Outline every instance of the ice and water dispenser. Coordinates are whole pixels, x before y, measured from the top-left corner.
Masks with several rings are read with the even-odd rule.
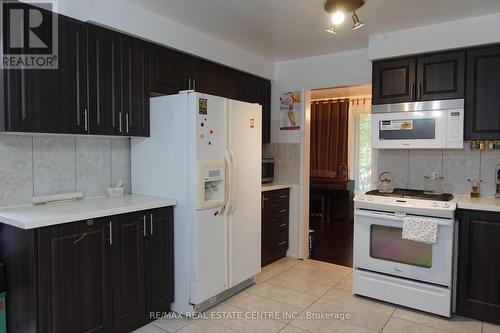
[[[206,161],[198,163],[198,209],[204,209],[222,206],[225,204],[225,161]]]

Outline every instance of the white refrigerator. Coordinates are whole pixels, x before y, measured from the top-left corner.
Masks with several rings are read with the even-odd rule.
[[[261,246],[261,105],[252,104],[194,92],[183,92],[176,95],[157,97],[150,99],[150,138],[133,138],[131,145],[132,193],[177,199],[177,205],[174,209],[174,253],[175,299],[171,310],[181,313],[204,310],[253,283],[256,275],[260,270]]]

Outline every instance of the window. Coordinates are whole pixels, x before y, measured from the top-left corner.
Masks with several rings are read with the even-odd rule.
[[[372,165],[371,132],[371,103],[370,99],[353,99],[351,102],[350,113],[351,131],[352,135],[351,140],[351,154],[352,178],[355,182],[355,192],[364,192],[371,189]]]

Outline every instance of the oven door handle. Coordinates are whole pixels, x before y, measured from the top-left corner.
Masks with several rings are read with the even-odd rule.
[[[402,223],[404,217],[398,216],[396,216],[390,213],[377,213],[364,211],[356,210],[355,212],[355,216],[361,216],[365,217],[382,219],[394,221],[398,221]],[[438,222],[438,225],[450,227],[453,226],[454,222],[453,220],[448,220],[435,218]],[[431,218],[433,217],[428,217]]]

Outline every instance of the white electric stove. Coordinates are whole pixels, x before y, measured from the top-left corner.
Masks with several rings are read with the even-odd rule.
[[[444,316],[451,317],[452,308],[454,252],[456,202],[451,194],[430,195],[418,190],[396,189],[392,194],[384,194],[374,190],[354,197],[355,206],[354,223],[354,293]],[[435,219],[438,224],[438,235],[436,243],[428,244],[402,239],[403,218],[407,216],[417,216]]]

